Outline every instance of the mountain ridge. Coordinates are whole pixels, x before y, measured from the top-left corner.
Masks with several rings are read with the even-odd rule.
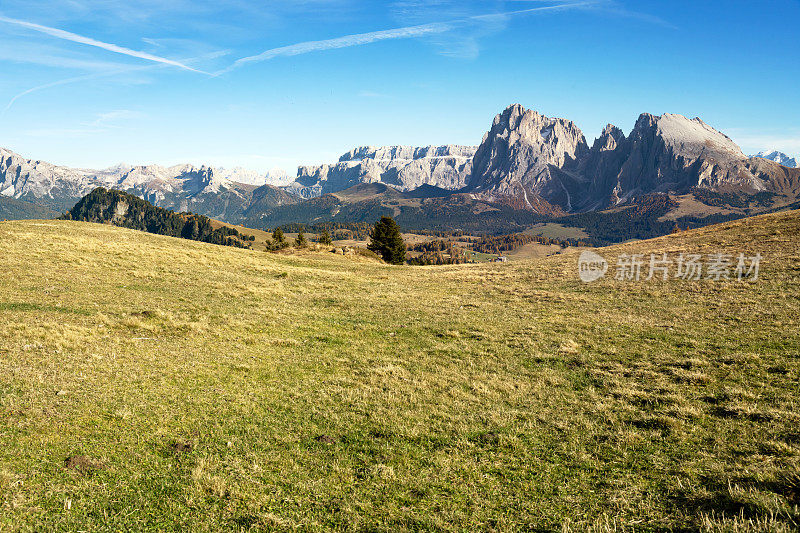
[[[383,183],[403,191],[410,191],[425,185],[429,185],[454,191],[463,188],[471,171],[475,147],[454,145],[420,147],[404,146],[364,146],[353,149],[342,155],[336,163],[312,166],[299,166],[296,180],[286,189],[306,199],[346,189],[359,183]]]
[[[198,167],[187,164],[166,167],[159,165],[119,165],[102,170],[74,169],[37,160],[28,159],[8,149],[0,148],[0,194],[63,213],[88,193],[100,186],[130,192],[160,207],[180,211],[191,211],[208,216],[234,222],[243,220],[247,211],[255,204],[270,207],[294,202],[295,198],[284,190],[270,185],[257,186],[233,181],[225,177],[224,173],[207,166]]]
[[[577,124],[564,118],[551,118],[515,103],[496,115],[479,146],[446,145],[422,147],[404,146],[361,146],[348,151],[332,164],[299,167],[296,180],[285,187],[257,186],[236,182],[214,167],[183,165],[170,167],[122,165],[101,171],[73,169],[30,160],[4,149],[0,151],[0,194],[62,212],[96,186],[125,190],[166,209],[194,212],[233,224],[301,223],[352,216],[359,220],[379,213],[400,216],[412,224],[427,220],[438,229],[451,225],[479,226],[490,215],[492,228],[516,227],[534,219],[563,217],[635,205],[641,198],[656,194],[672,197],[669,210],[661,216],[674,220],[709,216],[746,216],[795,204],[800,197],[800,171],[761,157],[748,158],[730,138],[698,118],[690,119],[680,114],[641,114],[629,134],[609,123],[590,146]],[[366,184],[381,184],[383,189],[354,188]]]

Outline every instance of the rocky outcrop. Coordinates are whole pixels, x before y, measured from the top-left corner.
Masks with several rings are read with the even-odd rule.
[[[475,152],[474,147],[448,145],[444,146],[413,147],[403,146],[375,147],[360,147],[342,155],[337,163],[329,165],[299,167],[296,181],[288,187],[288,190],[304,198],[313,198],[328,193],[344,190],[360,183],[383,183],[401,191],[410,191],[426,185],[454,191],[464,187],[471,172],[472,158]]]
[[[87,222],[104,223],[157,234],[194,240],[215,244],[240,247],[248,247],[249,238],[244,237],[237,229],[229,226],[215,227],[211,219],[202,215],[186,213],[180,213],[157,207],[137,196],[118,190],[111,190],[100,187],[95,189],[80,200],[61,219]]]
[[[73,204],[98,183],[98,179],[90,172],[58,166],[45,162],[26,159],[19,155],[6,149],[0,148],[0,194],[5,196],[32,202],[43,207],[62,212]]]

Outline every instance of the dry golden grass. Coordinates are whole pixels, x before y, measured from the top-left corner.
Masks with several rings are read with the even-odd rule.
[[[251,530],[280,529],[636,531],[789,531],[798,528],[800,445],[800,216],[793,211],[601,250],[611,260],[620,253],[741,251],[764,256],[760,281],[601,281],[587,286],[577,279],[577,251],[540,260],[430,268],[395,267],[328,254],[281,255],[209,245],[99,225],[70,222],[5,222],[0,229],[0,530]]]

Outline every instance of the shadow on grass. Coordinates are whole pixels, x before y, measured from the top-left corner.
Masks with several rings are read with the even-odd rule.
[[[68,308],[57,306],[44,305],[21,302],[0,302],[0,311],[26,312],[37,311],[76,314],[86,316],[90,316],[94,313],[86,310],[75,308]]]

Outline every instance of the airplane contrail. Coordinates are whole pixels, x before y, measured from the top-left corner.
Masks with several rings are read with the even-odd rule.
[[[446,32],[454,29],[457,25],[472,21],[488,20],[515,15],[529,14],[537,12],[553,11],[596,6],[600,0],[588,0],[580,2],[572,2],[506,12],[480,15],[450,21],[412,26],[345,36],[326,40],[309,41],[267,50],[259,54],[238,59],[230,66],[213,74],[216,76],[222,75],[249,63],[265,61],[281,56],[293,56],[320,51],[358,46],[386,40],[410,38]]]
[[[179,62],[162,57],[143,52],[130,49],[113,44],[100,41],[59,29],[7,17],[0,15],[0,22],[16,25],[55,37],[61,39],[69,41],[99,48],[116,53],[150,61],[166,65],[174,66],[186,70],[199,73],[206,74],[206,73]]]
[[[30,88],[12,97],[0,114],[0,118],[3,118],[8,111],[14,104],[19,99],[29,94],[50,88],[74,83],[134,72],[165,68],[169,65],[160,63],[137,66],[128,66],[103,72],[84,75],[58,80]],[[193,63],[191,62],[207,59],[213,59],[230,53],[226,50],[206,54],[195,58],[183,59],[183,63]]]

